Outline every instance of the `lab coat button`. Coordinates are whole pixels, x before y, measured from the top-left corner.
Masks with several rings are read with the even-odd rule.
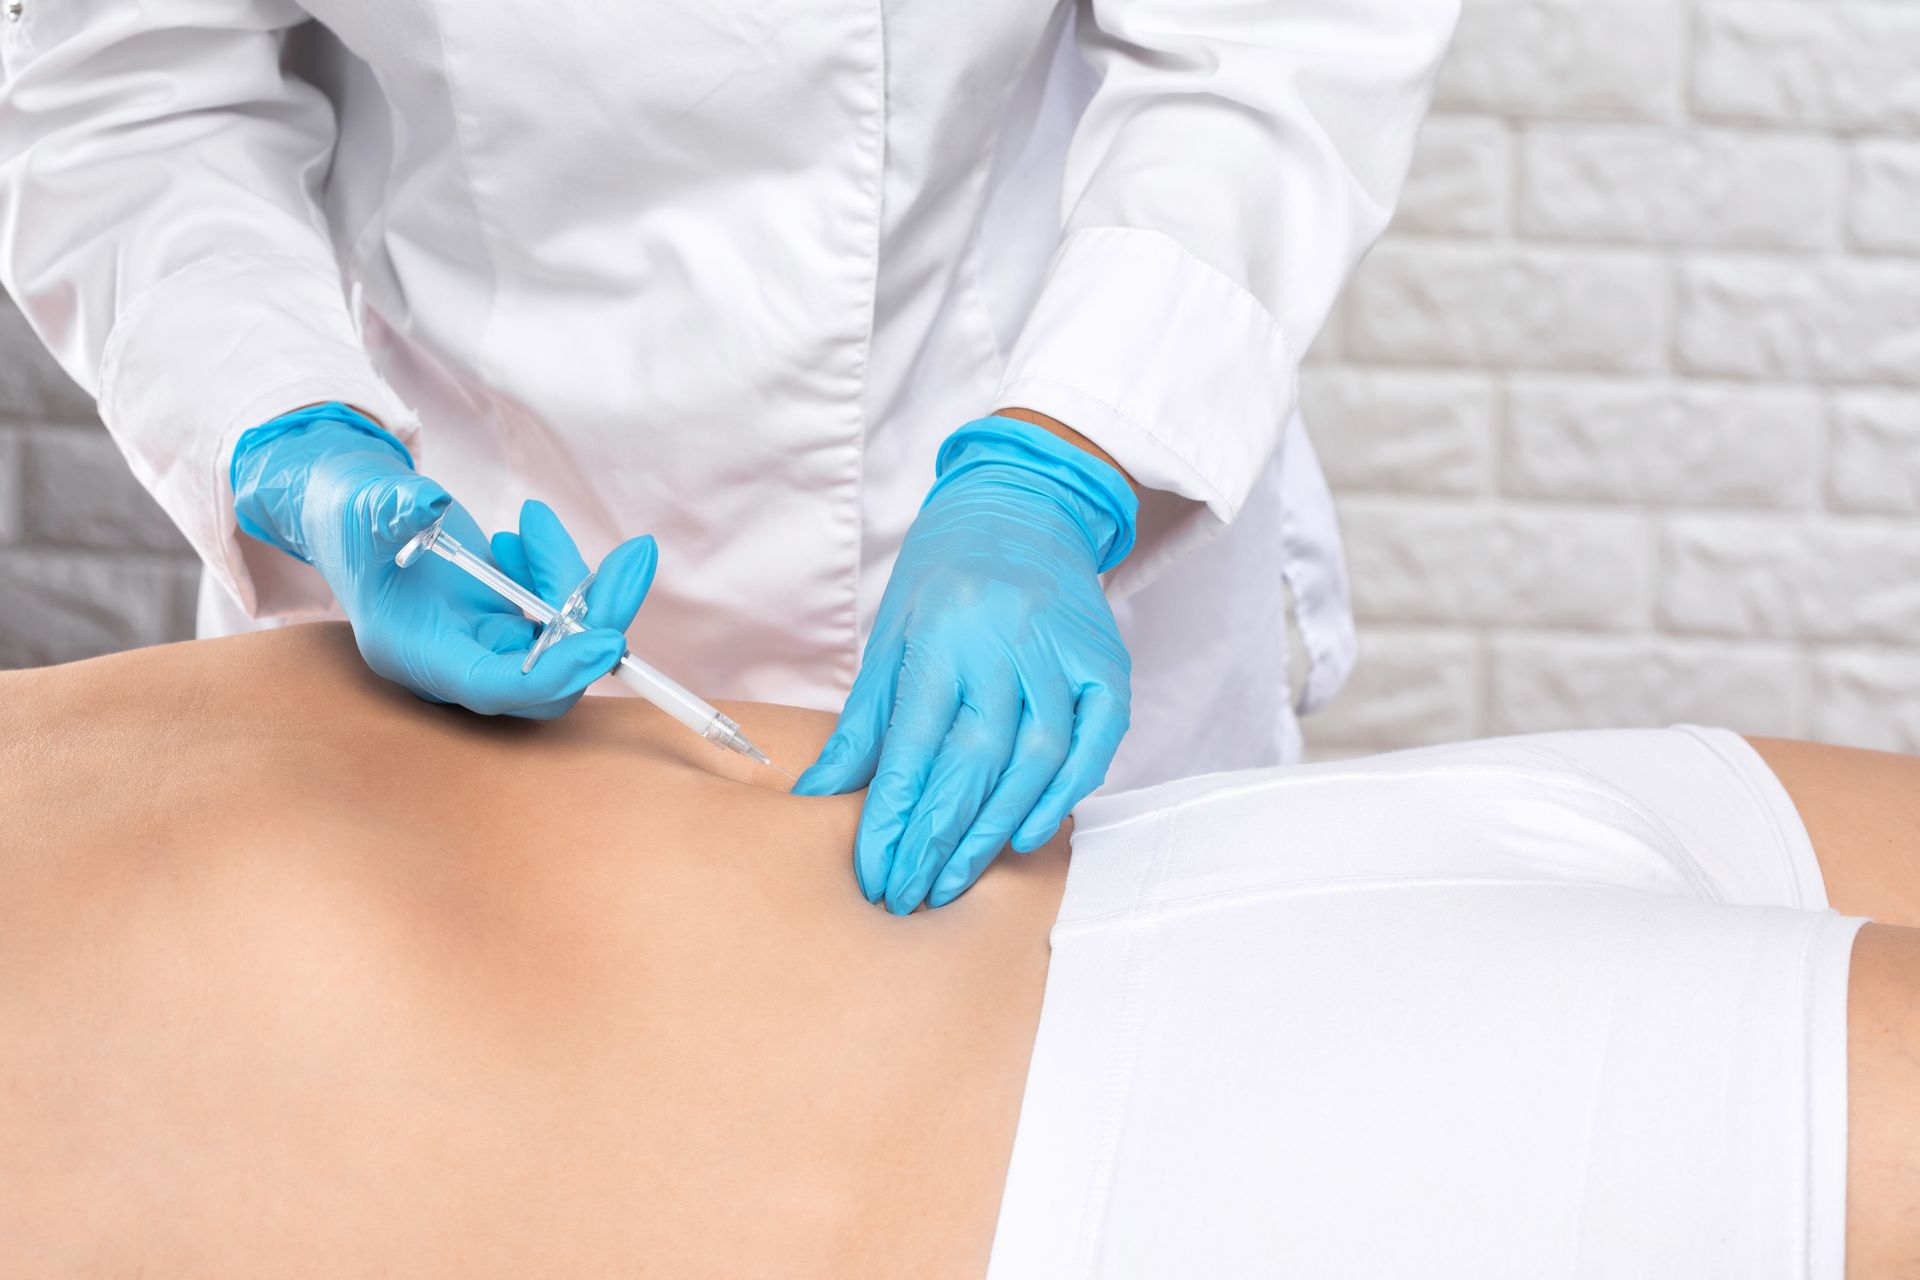
[[[5,15],[8,21],[18,21],[22,15],[24,8],[24,0],[5,0]]]

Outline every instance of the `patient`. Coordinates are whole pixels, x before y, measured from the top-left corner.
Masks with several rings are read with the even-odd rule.
[[[848,865],[860,796],[799,799],[635,701],[597,698],[556,723],[492,720],[422,703],[367,673],[344,626],[309,626],[0,676],[0,1255],[7,1275],[534,1275],[1025,1276],[1191,1274],[1840,1276],[1889,1276],[1913,1273],[1920,1246],[1920,928],[1920,786],[1920,761],[1796,744],[1760,744],[1700,730],[1552,736],[1185,782],[1083,805],[1073,839],[1001,860],[954,906],[902,920],[864,902]],[[832,725],[826,714],[744,704],[726,709],[782,765],[810,759]]]

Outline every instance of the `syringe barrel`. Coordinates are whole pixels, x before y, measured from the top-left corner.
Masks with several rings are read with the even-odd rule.
[[[612,674],[636,693],[694,731],[705,736],[719,711],[629,651],[623,658]]]

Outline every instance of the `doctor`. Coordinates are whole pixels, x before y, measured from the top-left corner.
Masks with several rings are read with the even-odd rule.
[[[47,345],[88,390],[133,468],[203,556],[202,634],[345,613],[374,668],[423,694],[491,712],[557,715],[610,666],[653,575],[652,528],[668,565],[630,633],[635,648],[703,694],[845,707],[802,791],[869,790],[854,860],[862,889],[897,912],[952,900],[1005,844],[1033,848],[1092,787],[1281,761],[1299,745],[1286,674],[1285,599],[1292,594],[1309,664],[1299,702],[1308,710],[1338,688],[1353,653],[1338,543],[1324,484],[1294,408],[1295,363],[1394,205],[1457,0],[1025,0],[449,4],[412,0],[5,0],[0,29],[0,275]],[[395,578],[390,550],[458,498],[457,519],[499,529],[496,558],[542,591],[563,591],[603,554],[589,630],[518,673],[531,626],[447,575]]]

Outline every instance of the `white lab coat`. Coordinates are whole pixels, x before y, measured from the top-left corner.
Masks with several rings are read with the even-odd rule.
[[[663,569],[632,635],[636,649],[706,694],[837,707],[942,437],[1001,405],[1047,412],[1101,444],[1148,490],[1137,548],[1108,583],[1135,659],[1135,728],[1112,777],[1120,783],[1277,760],[1298,748],[1286,679],[1285,599],[1293,595],[1310,665],[1301,699],[1311,707],[1339,686],[1353,651],[1332,506],[1294,409],[1296,364],[1358,258],[1387,224],[1457,0],[1090,0],[1067,41],[1068,8],[1045,0],[441,4],[402,0],[14,0],[0,41],[0,275],[41,336],[99,407],[130,463],[207,563],[206,630],[332,613],[318,574],[236,531],[226,469],[238,434],[299,404],[338,398],[380,418],[487,528],[511,527],[522,497],[551,501],[593,560],[627,534],[657,533]]]

